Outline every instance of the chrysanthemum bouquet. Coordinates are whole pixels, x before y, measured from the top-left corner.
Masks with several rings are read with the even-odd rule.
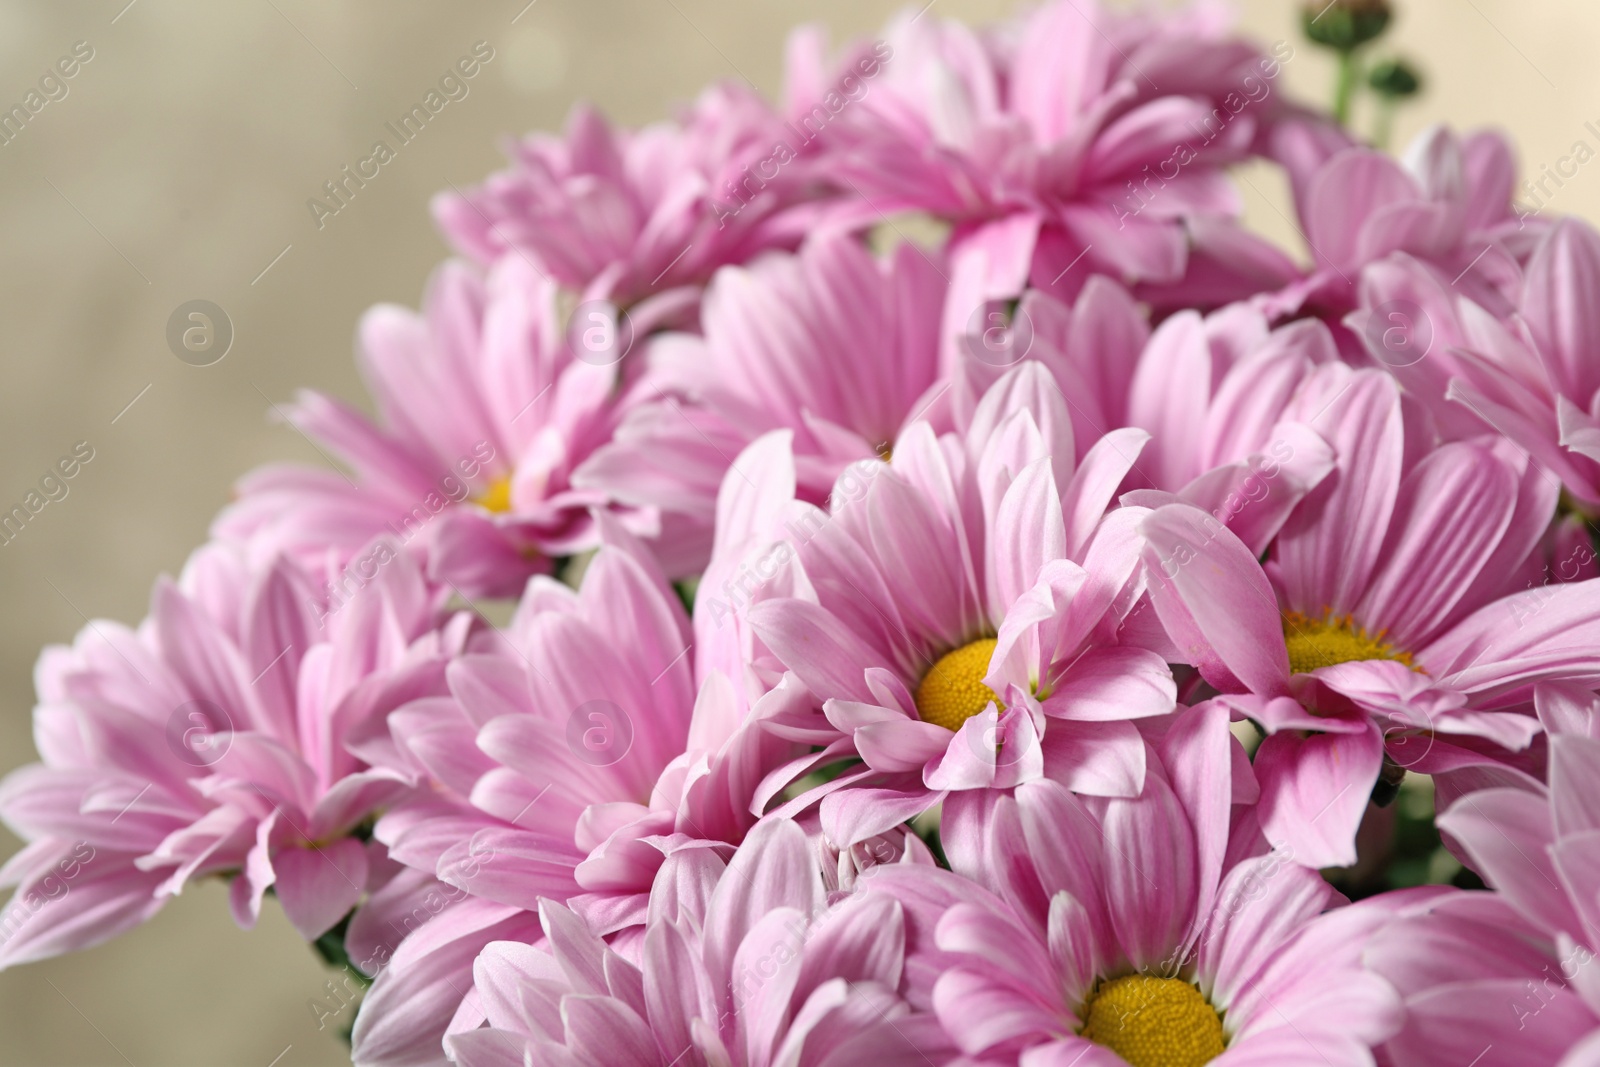
[[[364,992],[350,1039],[357,1064],[788,1067],[1600,1064],[1600,567],[1600,235],[1586,223],[1516,209],[1513,154],[1498,134],[1428,131],[1399,161],[1344,131],[1353,97],[1372,92],[1379,117],[1418,83],[1406,66],[1368,57],[1388,10],[1372,0],[1312,5],[1307,29],[1341,61],[1333,114],[1288,103],[1279,81],[1296,45],[1257,49],[1208,8],[1129,14],[1085,0],[1055,0],[982,32],[910,10],[875,39],[833,48],[814,31],[794,36],[781,106],[734,85],[711,88],[671,122],[626,131],[581,108],[564,132],[516,142],[508,169],[434,207],[459,256],[438,269],[419,311],[379,306],[360,323],[359,354],[376,415],[306,392],[286,416],[346,468],[269,467],[249,474],[177,581],[162,579],[138,628],[98,621],[38,661],[37,762],[0,784],[0,815],[28,844],[0,873],[17,892],[0,916],[0,966],[93,945],[144,921],[196,879],[223,879],[241,926],[272,905],[341,972],[313,1013],[336,1027]],[[1254,159],[1286,170],[1310,267],[1243,228],[1229,167]],[[514,597],[498,628],[479,609]]]

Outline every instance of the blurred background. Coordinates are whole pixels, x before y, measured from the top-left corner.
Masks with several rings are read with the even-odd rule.
[[[0,512],[19,502],[57,460],[87,441],[94,458],[0,555],[0,774],[31,760],[32,665],[42,644],[66,641],[92,617],[138,622],[155,575],[178,570],[243,470],[268,460],[324,461],[301,436],[268,420],[269,403],[312,386],[365,405],[350,354],[355,321],[372,302],[417,303],[431,268],[446,253],[426,210],[433,191],[475,182],[500,164],[502,135],[561,125],[572,102],[588,98],[625,124],[659,119],[713,78],[748,79],[769,96],[779,93],[784,36],[795,23],[821,21],[838,38],[869,33],[902,4],[888,0],[281,0],[0,0],[0,110],[10,109],[61,56],[85,57],[62,99],[52,100],[0,154]],[[327,973],[269,900],[259,929],[240,932],[229,919],[222,885],[213,882],[188,891],[142,929],[90,952],[0,973],[0,1065],[223,1065],[292,1067],[349,1062],[333,1025],[319,1032],[310,1000],[323,996]],[[1569,155],[1578,140],[1600,148],[1600,7],[1587,0],[1395,0],[1399,18],[1382,50],[1410,56],[1426,77],[1426,92],[1398,116],[1396,145],[1434,121],[1512,131],[1528,175]],[[481,40],[495,58],[347,207],[318,228],[305,204]],[[1242,27],[1264,45],[1294,43],[1285,81],[1292,94],[1326,104],[1335,74],[1330,59],[1301,40],[1295,0],[1241,0]],[[225,359],[201,368],[175,359],[165,336],[174,309],[199,298],[223,308],[235,333]],[[1298,251],[1283,181],[1264,166],[1241,175],[1251,223]],[[1600,167],[1566,180],[1546,209],[1600,217]],[[934,0],[929,14],[984,22],[1013,11],[1010,0]],[[0,859],[19,843],[0,828]]]

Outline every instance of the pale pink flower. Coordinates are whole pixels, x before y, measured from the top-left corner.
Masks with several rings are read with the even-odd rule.
[[[1458,354],[1459,375],[1450,385],[1450,396],[1476,416],[1522,446],[1558,476],[1566,490],[1591,514],[1600,508],[1600,320],[1594,310],[1600,295],[1600,234],[1582,220],[1564,219],[1551,228],[1531,257],[1514,314],[1503,325],[1472,306],[1460,309],[1473,328]]]
[[[1252,718],[1270,734],[1255,756],[1263,791],[1261,819],[1270,839],[1293,846],[1298,859],[1318,867],[1354,862],[1354,832],[1386,756],[1399,767],[1440,775],[1526,748],[1540,727],[1529,706],[1536,682],[1600,679],[1600,601],[1595,581],[1525,588],[1544,561],[1536,554],[1554,511],[1555,487],[1545,472],[1504,441],[1449,443],[1428,451],[1409,439],[1396,388],[1381,372],[1339,370],[1320,396],[1305,397],[1338,453],[1338,469],[1297,508],[1273,543],[1264,570],[1253,552],[1209,515],[1181,504],[1158,509],[1143,525],[1152,601],[1172,643],[1239,714]]]
[[[178,582],[157,583],[148,619],[135,631],[110,621],[92,621],[72,647],[49,647],[39,661],[35,739],[43,761],[12,772],[0,787],[0,815],[29,845],[0,871],[0,882],[18,885],[0,946],[0,966],[97,944],[147,918],[189,883],[208,876],[231,878],[229,899],[236,922],[253,926],[269,888],[300,935],[315,939],[346,914],[367,889],[371,849],[357,831],[376,812],[408,789],[400,775],[372,768],[345,750],[345,742],[398,705],[443,689],[446,661],[466,646],[471,620],[464,614],[445,621],[436,595],[406,556],[390,557],[364,590],[333,611],[311,575],[284,559],[253,569],[229,546],[211,544],[193,555]],[[41,909],[30,906],[38,897],[60,897]]]
[[[767,704],[745,712],[730,680],[719,675],[695,685],[688,620],[677,597],[639,544],[603,517],[606,542],[590,560],[577,592],[541,575],[531,581],[508,628],[486,649],[457,657],[447,671],[448,692],[401,707],[389,716],[389,738],[371,737],[360,751],[418,783],[418,790],[385,813],[374,830],[394,859],[426,876],[394,894],[419,894],[441,885],[454,888],[450,907],[401,944],[367,1000],[354,1035],[358,1063],[404,1064],[417,1048],[436,1050],[450,1020],[474,1026],[482,1010],[462,998],[475,952],[509,924],[528,927],[545,898],[580,911],[599,936],[642,925],[651,885],[664,858],[682,850],[710,849],[726,857],[756,819],[750,801],[764,772],[792,755],[794,747],[762,730]],[[778,707],[796,702],[791,689],[773,694],[768,703]],[[415,906],[403,900],[382,904],[403,914]]]
[[[1273,88],[1283,65],[1230,34],[1230,19],[1218,5],[1196,5],[1178,12],[1121,11],[1095,0],[1053,0],[989,34],[909,8],[883,34],[891,53],[863,96],[840,114],[832,164],[859,199],[836,208],[845,219],[872,221],[901,212],[921,212],[955,223],[955,256],[977,272],[960,286],[963,321],[970,301],[1016,296],[1027,282],[1070,298],[1094,272],[1152,287],[1152,300],[1219,303],[1286,284],[1295,274],[1287,257],[1233,225],[1241,203],[1223,168],[1248,156],[1260,131],[1281,106]]]
[[[503,941],[488,946],[475,965],[475,991],[490,1025],[451,1035],[449,1050],[460,1067],[497,1067],[518,1062],[581,1067],[778,1067],[795,1063],[831,1067],[924,1067],[951,1062],[956,1054],[933,1015],[906,1000],[906,935],[900,904],[879,894],[830,896],[804,832],[789,820],[769,819],[760,823],[728,864],[708,852],[679,853],[663,866],[654,889],[639,963],[618,956],[561,905],[547,901],[539,908],[545,936],[542,947]]]
[[[1550,739],[1549,788],[1496,788],[1472,792],[1457,800],[1437,818],[1440,829],[1495,892],[1445,892],[1412,909],[1367,950],[1367,964],[1398,987],[1406,1002],[1405,1028],[1387,1045],[1388,1061],[1399,1067],[1475,1062],[1480,1067],[1582,1067],[1600,1058],[1600,985],[1596,953],[1600,948],[1600,818],[1600,743],[1591,736],[1559,734]]]
[[[719,266],[746,261],[766,248],[793,246],[804,232],[804,221],[788,217],[790,209],[815,195],[816,175],[801,155],[813,154],[771,108],[746,86],[732,83],[709,88],[678,119],[633,130],[616,130],[592,107],[580,106],[572,113],[564,137],[538,133],[508,147],[513,165],[467,193],[441,193],[433,203],[437,223],[457,248],[487,264],[511,254],[528,258],[555,282],[590,299],[606,299],[628,306],[655,295],[650,308],[634,308],[641,324],[682,311]]]
[[[1113,361],[1099,354],[1104,345],[1076,344],[1065,361],[1044,357],[1072,404],[1080,449],[1092,441],[1084,427],[1136,427],[1151,437],[1127,476],[1122,503],[1150,507],[1181,501],[1206,510],[1258,553],[1264,550],[1293,510],[1333,469],[1333,450],[1310,424],[1316,413],[1302,398],[1321,393],[1327,375],[1343,373],[1332,334],[1322,323],[1305,319],[1270,331],[1261,312],[1237,303],[1203,318],[1191,310],[1169,316],[1133,358]]]
[[[1334,153],[1311,174],[1302,176],[1298,207],[1303,231],[1315,264],[1313,274],[1269,302],[1283,313],[1314,311],[1336,320],[1356,307],[1366,269],[1381,263],[1407,263],[1498,314],[1509,311],[1521,286],[1524,263],[1549,222],[1520,212],[1513,205],[1516,165],[1511,148],[1500,134],[1485,130],[1463,138],[1443,126],[1433,126],[1418,136],[1401,161],[1365,146],[1350,146]]]
[[[542,936],[537,915],[518,906],[472,896],[458,886],[442,883],[423,871],[405,867],[373,892],[353,916],[345,935],[345,948],[355,967],[376,980],[363,996],[352,1033],[352,1061],[359,1067],[442,1067],[445,1061],[442,1041],[454,1017],[465,1014],[471,1027],[482,1019],[470,986],[473,961],[488,943],[503,940],[534,942]],[[481,845],[475,852],[477,867],[462,864],[469,872],[496,861],[496,853]]]
[[[791,429],[803,498],[820,502],[848,463],[888,452],[907,422],[924,415],[947,391],[948,369],[942,365],[938,332],[946,285],[941,252],[925,253],[906,243],[880,260],[851,236],[810,241],[798,255],[776,254],[720,271],[707,290],[700,315],[702,334],[664,333],[650,342],[640,402],[617,430],[614,442],[596,452],[574,475],[577,486],[682,519],[678,525],[698,530],[703,549],[709,551],[714,498],[734,456],[756,438],[773,429]]]
[[[355,556],[378,536],[426,559],[429,575],[469,595],[515,596],[531,574],[549,571],[552,560],[598,544],[590,508],[606,504],[603,495],[571,486],[570,475],[594,449],[608,440],[621,413],[622,353],[575,351],[556,309],[556,288],[515,255],[496,263],[485,280],[465,264],[448,263],[433,277],[422,314],[388,304],[371,309],[363,319],[357,355],[380,414],[377,424],[336,399],[308,391],[282,416],[320,447],[341,458],[352,473],[289,465],[267,466],[240,481],[238,501],[220,515],[212,532],[222,538],[248,541],[258,555],[286,551],[320,566],[331,554],[338,566],[359,572],[368,562]],[[659,532],[652,516],[633,513],[628,519],[640,532]]]
[[[1553,224],[1550,219],[1517,211],[1511,200],[1516,167],[1504,138],[1489,131],[1462,138],[1437,126],[1415,141],[1403,164],[1365,148],[1350,148],[1332,157],[1311,179],[1300,203],[1318,267],[1307,280],[1260,302],[1273,313],[1317,314],[1334,325],[1343,356],[1357,366],[1378,366],[1392,374],[1428,411],[1439,433],[1447,439],[1463,439],[1482,434],[1487,411],[1451,402],[1452,382],[1475,369],[1479,350],[1500,359],[1510,346],[1501,321],[1514,313],[1531,277],[1534,255]],[[1536,360],[1518,354],[1519,364],[1529,368]]]
[[[1082,799],[1047,779],[964,799],[958,813],[946,808],[944,842],[956,872],[880,867],[866,883],[866,895],[901,903],[907,919],[912,1004],[930,999],[940,1021],[970,1062],[1038,1067],[1145,1067],[1156,1064],[1371,1066],[1371,1049],[1397,1029],[1402,1015],[1393,989],[1361,966],[1361,950],[1390,914],[1381,902],[1336,909],[1342,898],[1313,870],[1299,866],[1291,854],[1266,854],[1250,808],[1256,787],[1242,750],[1228,734],[1226,711],[1215,706],[1183,711],[1158,740],[1139,797]]]
[[[1008,373],[982,398],[967,434],[938,436],[922,421],[902,432],[890,463],[874,460],[854,465],[840,478],[828,511],[792,499],[796,476],[780,435],[760,441],[736,463],[727,483],[749,511],[762,506],[781,515],[782,534],[755,552],[757,583],[735,577],[736,603],[713,603],[722,587],[702,589],[702,611],[740,615],[751,668],[770,684],[790,672],[815,701],[776,716],[768,729],[822,749],[772,775],[757,798],[762,803],[809,771],[855,757],[866,763],[793,801],[797,811],[823,798],[822,828],[841,846],[882,831],[934,804],[950,790],[1001,788],[1049,774],[1089,793],[1136,794],[1143,776],[1144,746],[1133,720],[1171,712],[1175,685],[1164,661],[1155,653],[1118,644],[1114,633],[1141,588],[1134,529],[1142,508],[1102,516],[1147,435],[1131,429],[1110,434],[1078,460],[1065,400],[1043,366],[1029,360]]]

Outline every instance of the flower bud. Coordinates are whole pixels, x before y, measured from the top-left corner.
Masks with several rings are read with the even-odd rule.
[[[1348,52],[1381,36],[1387,28],[1393,14],[1387,0],[1312,0],[1302,8],[1305,33],[1313,42],[1343,52]]]
[[[1421,75],[1403,60],[1389,59],[1375,64],[1368,75],[1368,84],[1376,92],[1387,99],[1399,99],[1415,95],[1421,90]]]

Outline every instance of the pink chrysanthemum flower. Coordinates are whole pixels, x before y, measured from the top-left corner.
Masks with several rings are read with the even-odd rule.
[[[1065,364],[1046,359],[1072,403],[1080,448],[1086,444],[1082,426],[1137,427],[1152,436],[1128,475],[1122,502],[1151,507],[1180,500],[1208,511],[1257,552],[1263,551],[1293,510],[1333,469],[1333,450],[1309,424],[1316,414],[1302,399],[1322,392],[1328,375],[1343,375],[1332,334],[1320,322],[1301,321],[1269,331],[1264,315],[1246,305],[1234,305],[1204,318],[1190,310],[1167,318],[1133,358],[1116,365],[1096,357],[1096,346],[1078,346]]]
[[[769,247],[794,247],[805,227],[786,211],[814,195],[816,179],[806,159],[815,152],[754,91],[731,83],[709,89],[677,120],[630,131],[618,131],[590,107],[574,110],[565,135],[533,134],[508,150],[514,165],[468,193],[441,193],[433,208],[440,227],[457,248],[487,264],[513,253],[529,257],[556,282],[588,299],[608,299],[626,307],[654,295],[650,308],[634,307],[641,322],[667,316],[696,299],[698,290],[721,265],[743,262]]]
[[[37,670],[36,742],[44,762],[20,768],[0,784],[0,816],[30,844],[0,871],[0,882],[20,886],[4,918],[0,965],[33,960],[98,943],[148,918],[193,879],[230,876],[232,914],[242,926],[254,924],[265,892],[272,889],[293,925],[309,941],[330,928],[360,899],[368,886],[368,847],[354,831],[407,790],[398,774],[371,768],[345,750],[345,740],[402,703],[443,689],[446,661],[465,647],[471,618],[461,614],[443,625],[436,596],[406,556],[389,557],[367,587],[338,609],[326,603],[311,576],[286,560],[252,569],[230,547],[212,544],[193,555],[177,584],[164,580],[155,586],[149,619],[136,631],[108,621],[91,622],[72,647],[47,648]],[[71,878],[59,866],[71,860],[83,861]]]
[[[785,538],[760,553],[788,572],[744,609],[756,647],[750,664],[769,679],[791,671],[821,709],[775,717],[769,728],[822,749],[771,776],[758,798],[763,802],[809,771],[855,757],[866,764],[794,801],[802,809],[830,792],[821,809],[824,832],[840,846],[877,833],[931,806],[949,791],[1005,787],[1049,773],[1084,792],[1126,796],[1139,791],[1145,747],[1132,720],[1169,713],[1174,707],[1174,682],[1160,655],[1116,643],[1115,633],[1140,584],[1134,527],[1142,508],[1101,517],[1147,435],[1137,430],[1114,431],[1078,462],[1065,401],[1042,365],[1025,361],[985,394],[967,434],[937,437],[925,422],[903,431],[890,464],[870,460],[846,471],[829,512],[795,500],[784,506]],[[779,494],[794,485],[794,470],[768,451],[737,465],[728,482],[748,480],[748,495]]]
[[[1581,220],[1566,219],[1554,225],[1532,256],[1514,316],[1503,326],[1480,313],[1470,317],[1475,331],[1464,341],[1460,377],[1451,384],[1450,397],[1526,449],[1557,474],[1572,497],[1593,516],[1600,511],[1600,318],[1594,310],[1600,297],[1600,234]]]
[[[1314,366],[1339,358],[1326,327],[1300,322],[1270,334],[1263,314],[1238,304],[1203,321],[1192,311],[1172,316],[1152,339],[1143,313],[1124,288],[1101,276],[1088,281],[1071,307],[1030,288],[1000,334],[962,323],[955,344],[940,335],[947,285],[944,255],[903,244],[879,260],[850,237],[814,238],[796,255],[770,255],[747,267],[726,269],[711,283],[702,310],[703,335],[665,334],[652,342],[640,399],[616,433],[574,476],[575,484],[658,513],[684,516],[678,527],[710,527],[715,494],[735,455],[759,436],[776,428],[791,429],[800,500],[821,504],[848,463],[890,454],[902,429],[920,418],[940,430],[966,430],[981,395],[1020,360],[1035,360],[1047,366],[1068,399],[1078,449],[1085,454],[1109,429],[1135,425],[1156,437],[1131,474],[1128,487],[1165,489],[1220,512],[1252,543],[1263,547],[1291,508],[1331,468],[1328,450],[1311,431],[1279,422],[1279,413]]]
[[[717,676],[695,685],[689,626],[683,608],[642,547],[604,518],[608,540],[588,563],[578,592],[540,575],[532,580],[510,625],[488,649],[456,658],[446,674],[450,693],[408,704],[389,716],[389,738],[371,738],[360,751],[426,786],[387,812],[374,829],[393,859],[469,896],[429,922],[415,948],[406,943],[375,985],[355,1031],[356,1053],[363,1064],[397,1064],[416,1047],[436,1047],[452,1017],[471,1018],[475,1007],[461,1004],[473,955],[507,921],[531,922],[542,898],[572,906],[603,936],[643,923],[649,889],[665,857],[679,850],[709,847],[726,856],[755,821],[750,800],[763,773],[791,755],[794,747],[762,730],[767,705],[745,712],[728,678]],[[778,691],[767,704],[795,703],[792,694]]]
[[[1054,0],[989,35],[910,9],[888,27],[884,38],[893,51],[882,72],[840,117],[835,166],[859,201],[841,206],[844,215],[872,221],[899,212],[923,212],[954,223],[958,257],[978,265],[978,299],[1015,297],[1027,282],[1070,298],[1096,271],[1125,282],[1170,286],[1168,297],[1218,303],[1288,283],[1295,272],[1285,256],[1233,226],[1241,205],[1222,168],[1247,156],[1263,123],[1280,107],[1273,88],[1284,54],[1270,60],[1230,33],[1230,20],[1218,6],[1197,5],[1181,12],[1124,12],[1096,1]]]
[[[1387,1045],[1388,1061],[1396,1067],[1473,1063],[1480,1067],[1579,1067],[1600,1058],[1600,986],[1594,975],[1600,936],[1600,742],[1590,736],[1557,734],[1550,739],[1549,789],[1495,788],[1466,794],[1438,817],[1438,825],[1495,893],[1446,892],[1386,930],[1367,952],[1368,965],[1396,985],[1405,998],[1406,1028]]]
[[[941,256],[904,244],[881,261],[851,236],[810,241],[798,255],[773,254],[744,267],[725,267],[707,289],[700,315],[702,334],[663,334],[650,343],[640,403],[618,429],[615,442],[601,449],[576,473],[576,484],[640,506],[681,517],[683,526],[697,529],[708,552],[715,495],[734,457],[759,435],[778,428],[790,428],[805,499],[822,500],[846,464],[889,451],[905,423],[928,410],[944,391],[938,330],[946,285]]]
[[[1555,487],[1546,473],[1505,442],[1456,442],[1423,452],[1409,441],[1394,383],[1377,371],[1352,371],[1342,387],[1308,400],[1325,408],[1339,468],[1290,516],[1262,568],[1254,553],[1210,516],[1182,504],[1159,509],[1143,524],[1152,600],[1171,640],[1236,710],[1270,733],[1255,756],[1263,790],[1262,823],[1273,843],[1291,845],[1298,860],[1320,867],[1354,862],[1353,834],[1387,753],[1396,766],[1440,774],[1525,748],[1540,727],[1527,708],[1536,681],[1600,679],[1600,601],[1594,582],[1524,588],[1524,576],[1544,563],[1536,552],[1554,513]]]
[[[623,1067],[778,1067],[795,1063],[831,1067],[923,1067],[951,1062],[955,1053],[932,1015],[907,1003],[906,941],[901,905],[879,894],[830,897],[804,832],[789,820],[769,819],[758,825],[728,864],[708,852],[679,853],[663,867],[653,892],[640,963],[627,961],[592,935],[572,913],[550,901],[541,906],[545,946],[501,942],[490,945],[477,961],[475,991],[487,1014],[488,1027],[452,1034],[448,1048],[460,1067],[498,1067],[514,1063]]]
[[[1516,166],[1511,148],[1500,134],[1487,130],[1462,138],[1440,125],[1421,133],[1401,161],[1364,146],[1351,146],[1335,153],[1310,174],[1297,174],[1298,208],[1315,268],[1310,276],[1267,302],[1283,313],[1312,310],[1336,320],[1357,306],[1365,271],[1381,264],[1410,265],[1499,314],[1509,311],[1522,282],[1522,266],[1548,223],[1518,211],[1513,204]],[[1375,307],[1391,297],[1386,296],[1366,306]]]
[[[1394,375],[1427,410],[1443,438],[1461,439],[1483,434],[1485,415],[1450,399],[1451,383],[1475,367],[1470,352],[1485,348],[1497,357],[1503,350],[1501,319],[1515,312],[1534,253],[1552,224],[1547,218],[1516,211],[1510,195],[1516,171],[1509,148],[1498,134],[1483,132],[1464,139],[1436,127],[1416,140],[1403,166],[1387,156],[1364,148],[1350,148],[1332,158],[1314,175],[1300,202],[1318,267],[1306,281],[1259,303],[1278,313],[1314,313],[1334,324],[1344,358],[1359,366],[1376,365]]]
[[[362,998],[352,1033],[351,1061],[359,1067],[440,1067],[444,1064],[443,1037],[466,997],[470,1001],[471,964],[485,945],[496,940],[535,941],[541,936],[537,916],[519,907],[472,896],[458,886],[440,882],[421,869],[401,867],[373,891],[353,915],[345,932],[344,949],[354,967],[375,980]],[[463,828],[474,860],[460,866],[473,874],[500,858],[488,844],[471,844],[472,828]]]
[[[1371,904],[1327,910],[1342,899],[1320,876],[1281,853],[1263,854],[1249,806],[1255,784],[1220,707],[1182,712],[1154,750],[1141,796],[1085,801],[1050,780],[1023,783],[1010,795],[990,794],[945,829],[945,847],[957,872],[881,868],[867,883],[866,894],[902,903],[907,919],[912,1003],[929,998],[946,1030],[972,1063],[1034,1067],[1225,1067],[1254,1064],[1371,1067],[1371,1049],[1399,1027],[1399,1003],[1391,987],[1361,966],[1360,951],[1389,912]]]
[[[355,554],[378,537],[425,556],[430,576],[469,595],[515,596],[533,573],[550,570],[551,559],[598,544],[590,509],[606,502],[601,494],[572,487],[571,473],[594,449],[608,440],[620,414],[621,352],[591,352],[570,343],[557,311],[557,289],[518,256],[499,261],[484,280],[464,264],[448,263],[434,276],[422,315],[391,305],[375,307],[364,317],[358,354],[381,417],[378,425],[337,400],[306,392],[285,416],[302,433],[345,461],[354,474],[296,466],[269,466],[241,480],[238,501],[219,517],[212,532],[222,538],[250,541],[257,553],[286,551],[321,565],[330,554],[349,571],[367,567]],[[642,532],[655,532],[652,518],[635,514],[630,519]]]

